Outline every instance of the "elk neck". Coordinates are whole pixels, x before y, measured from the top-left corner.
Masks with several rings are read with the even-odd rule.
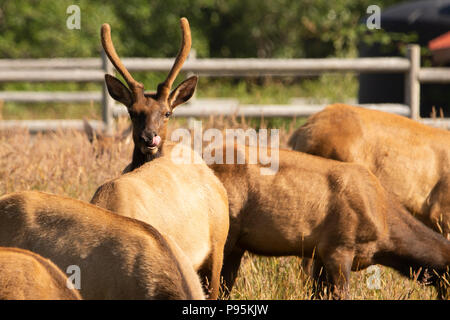
[[[404,208],[395,203],[388,215],[389,240],[386,246],[375,255],[376,262],[395,269],[407,277],[411,276],[411,271],[417,272],[421,269],[422,271],[418,278],[423,280],[425,270],[428,269],[430,275],[434,275],[432,269],[441,275],[447,271],[450,265],[450,242],[441,235],[427,227],[408,213]],[[438,279],[430,279],[432,282]]]
[[[162,156],[163,155],[164,141],[161,141],[161,143],[159,147],[158,146],[158,151],[154,154],[149,154],[151,153],[146,154],[142,152],[139,148],[135,146],[133,152],[132,161],[129,167],[130,171],[134,170],[138,168],[146,163],[151,161]]]

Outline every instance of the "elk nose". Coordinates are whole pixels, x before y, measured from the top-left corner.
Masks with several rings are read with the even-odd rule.
[[[151,132],[145,131],[147,132],[143,132],[141,135],[142,140],[147,144],[151,144],[153,140],[153,137],[157,135],[155,134],[157,133]]]
[[[147,131],[142,134],[141,137],[143,141],[147,146],[152,147],[159,144],[160,138],[157,134],[157,133],[152,131],[150,132]]]

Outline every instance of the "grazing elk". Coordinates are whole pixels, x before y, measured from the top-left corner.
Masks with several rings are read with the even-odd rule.
[[[179,164],[174,161],[170,152],[163,151],[167,128],[167,121],[176,106],[188,100],[193,94],[197,81],[195,76],[184,81],[174,90],[170,92],[172,84],[189,52],[191,43],[190,30],[187,20],[183,18],[181,22],[183,37],[181,49],[166,80],[160,84],[155,94],[145,94],[143,85],[135,81],[122,64],[114,49],[111,39],[109,24],[102,25],[102,43],[106,53],[118,71],[122,74],[130,88],[125,87],[120,81],[109,75],[104,76],[111,96],[128,108],[133,127],[133,138],[135,145],[132,161],[125,171],[127,173],[100,186],[90,202],[118,214],[141,220],[154,226],[165,236],[172,238],[186,254],[194,267],[208,284],[206,289],[210,291],[209,299],[217,299],[219,292],[220,276],[223,260],[223,250],[228,232],[228,203],[226,191],[218,179],[201,158],[188,148],[187,152],[194,158],[193,163]],[[169,150],[177,145],[169,145]]]
[[[100,133],[95,130],[86,119],[83,119],[83,123],[85,132],[90,143],[96,147],[97,151],[97,155],[101,155],[110,150],[112,145],[126,140],[129,136],[131,132],[132,128],[131,126],[111,136]]]
[[[80,292],[83,299],[204,299],[201,284],[188,259],[175,243],[162,235],[153,227],[142,222],[117,215],[87,203],[69,198],[40,192],[30,191],[8,194],[0,198],[0,246],[19,248],[32,251],[52,261],[63,271],[73,265],[79,267]]]
[[[450,240],[450,132],[440,129],[430,127],[404,117],[383,112],[340,104],[329,106],[324,110],[310,117],[307,122],[294,133],[290,139],[289,144],[293,149],[319,156],[346,162],[354,162],[364,165],[374,173],[388,192],[394,194],[403,205],[415,216],[434,229],[441,232]]]
[[[374,264],[381,264],[396,269],[406,276],[410,276],[410,267],[414,271],[433,269],[439,274],[445,273],[450,264],[450,242],[415,219],[391,198],[371,172],[361,165],[341,162],[289,150],[279,150],[279,171],[273,175],[260,175],[262,165],[249,163],[249,155],[256,147],[236,145],[232,151],[245,159],[245,164],[214,164],[210,165],[227,190],[230,210],[230,230],[225,249],[222,273],[227,289],[231,291],[244,251],[267,256],[285,256],[292,255],[316,259],[313,274],[318,283],[330,283],[336,297],[345,297],[351,270],[359,270]],[[224,147],[223,156],[232,149]],[[326,272],[327,282],[324,273],[319,273],[323,266]]]
[[[67,285],[68,278],[54,263],[30,251],[16,248],[12,248],[0,247],[0,300],[81,300],[81,296],[76,289],[70,289]]]

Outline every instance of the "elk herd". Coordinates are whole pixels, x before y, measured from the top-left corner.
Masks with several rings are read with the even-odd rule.
[[[435,285],[441,298],[447,298],[449,289],[441,277],[448,275],[450,262],[450,132],[429,127],[403,117],[347,105],[333,105],[314,115],[291,136],[289,143],[293,150],[279,149],[278,172],[262,176],[259,164],[248,161],[253,145],[235,146],[235,151],[246,161],[238,164],[206,164],[196,152],[184,145],[196,160],[191,163],[177,163],[171,155],[177,144],[167,141],[167,124],[175,107],[187,101],[193,96],[198,80],[196,76],[190,77],[172,90],[172,86],[190,51],[191,38],[188,20],[181,18],[182,39],[181,48],[167,77],[152,94],[145,92],[143,84],[135,80],[122,63],[113,46],[109,24],[101,27],[101,41],[106,54],[128,86],[110,74],[104,77],[110,96],[127,107],[131,119],[134,148],[131,162],[119,176],[101,185],[88,203],[66,197],[35,191],[17,192],[0,197],[0,299],[217,299],[222,291],[225,298],[232,290],[245,251],[266,256],[297,256],[303,259],[315,284],[314,291],[317,297],[327,289],[331,298],[348,298],[350,273],[377,264],[393,268],[406,277],[411,276]],[[74,264],[81,272],[80,288],[71,288],[65,271]]]

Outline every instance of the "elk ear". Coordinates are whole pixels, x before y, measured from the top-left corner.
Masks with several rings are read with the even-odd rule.
[[[133,100],[132,95],[129,89],[119,80],[115,77],[108,74],[105,74],[105,80],[107,87],[108,91],[112,98],[119,102],[123,104],[128,108],[133,104]]]
[[[177,106],[188,101],[193,95],[198,81],[198,77],[197,76],[193,76],[180,83],[170,94],[168,100],[170,108],[173,109]]]

